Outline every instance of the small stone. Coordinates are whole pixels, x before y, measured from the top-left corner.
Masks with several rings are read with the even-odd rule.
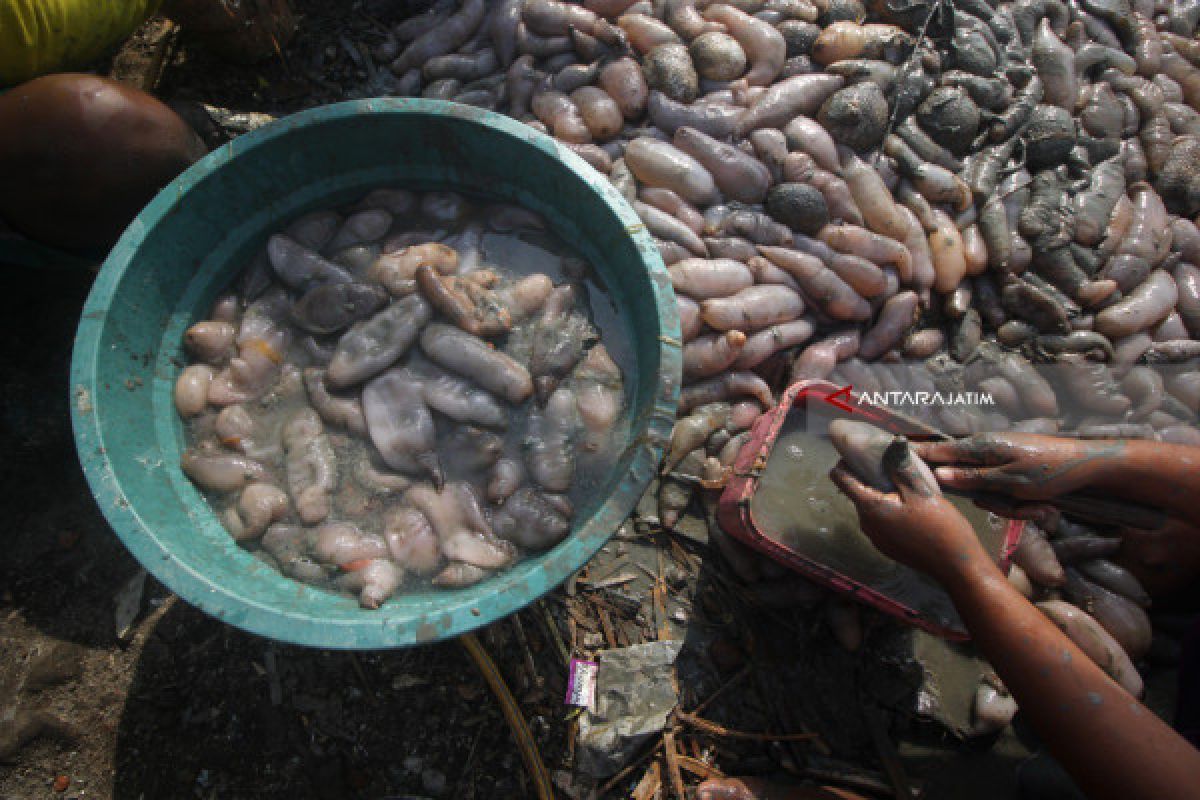
[[[865,152],[878,145],[884,135],[888,120],[888,102],[881,89],[873,83],[861,83],[844,88],[834,93],[821,107],[818,113],[818,120],[836,141],[860,152]]]
[[[677,623],[682,625],[687,623],[689,618],[687,612],[682,608],[675,608],[670,614],[670,618]]]
[[[647,84],[650,88],[659,90],[673,100],[682,103],[690,103],[695,100],[698,92],[698,78],[687,47],[681,44],[663,44],[650,51],[643,60],[643,71]]]
[[[771,188],[766,199],[766,209],[769,215],[777,221],[808,236],[815,236],[829,221],[828,207],[824,197],[818,190],[808,184],[798,183],[781,183]]]
[[[673,588],[679,588],[686,584],[688,576],[687,572],[677,565],[670,565],[664,572],[664,576],[669,585]]]
[[[747,63],[746,55],[737,40],[727,34],[718,32],[709,32],[701,35],[692,41],[689,47],[689,53],[700,77],[715,81],[728,81],[737,79],[744,73]]]
[[[917,109],[917,119],[921,129],[935,140],[955,153],[960,155],[968,152],[980,124],[979,109],[964,90],[958,87],[939,87],[929,94]]]
[[[424,770],[421,774],[421,781],[423,790],[431,795],[438,796],[442,795],[446,789],[447,781],[446,776],[441,771],[431,768]]]

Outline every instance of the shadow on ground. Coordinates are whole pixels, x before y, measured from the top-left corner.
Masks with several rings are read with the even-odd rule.
[[[462,649],[454,643],[386,653],[344,653],[278,645],[226,626],[177,601],[150,630],[132,678],[117,734],[113,798],[205,796],[209,797],[378,798],[401,795],[466,798],[530,796],[520,758],[496,703]],[[547,738],[548,728],[534,719],[534,729],[552,764],[559,748]],[[492,641],[493,653],[505,645]]]
[[[18,608],[26,623],[53,637],[95,646],[114,642],[112,599],[117,589],[138,567],[109,529],[91,496],[76,456],[68,408],[68,375],[76,321],[94,276],[87,270],[42,270],[26,273],[5,269],[6,287],[0,295],[0,341],[5,342],[4,368],[0,373],[0,505],[9,516],[3,534],[5,558],[0,559],[0,591],[4,605]]]
[[[1035,735],[1020,724],[997,735],[962,742],[936,724],[915,714],[921,670],[915,663],[892,654],[907,652],[908,630],[874,612],[863,611],[864,643],[856,654],[844,650],[827,631],[821,598],[779,608],[756,600],[755,585],[736,581],[719,562],[704,564],[692,601],[693,614],[680,663],[681,683],[688,685],[681,707],[694,708],[716,695],[701,716],[735,730],[818,734],[819,742],[758,742],[724,739],[720,762],[729,774],[762,775],[785,781],[798,778],[856,788],[868,795],[891,792],[885,756],[893,753],[904,773],[929,800],[953,800],[970,795],[981,800],[1009,800],[1017,796],[1017,767],[1039,747]]]

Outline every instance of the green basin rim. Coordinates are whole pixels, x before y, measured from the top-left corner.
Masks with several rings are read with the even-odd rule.
[[[680,323],[667,271],[641,220],[606,178],[553,139],[501,114],[447,102],[412,98],[374,98],[309,109],[242,136],[208,154],[161,191],[127,228],[98,273],[78,325],[70,373],[70,407],[79,460],[102,513],[136,559],[169,589],[206,612],[247,631],[290,643],[338,649],[375,649],[408,646],[454,637],[508,616],[550,591],[588,561],[621,525],[653,477],[673,425],[681,374]],[[401,595],[374,612],[361,610],[353,600],[297,584],[266,567],[233,542],[177,466],[179,427],[170,397],[179,366],[178,335],[281,219],[379,186],[406,181],[522,202],[545,215],[554,230],[590,258],[611,292],[634,352],[628,443],[593,514],[579,514],[572,534],[559,545],[471,588]]]

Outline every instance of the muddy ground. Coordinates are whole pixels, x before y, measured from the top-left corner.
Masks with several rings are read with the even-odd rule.
[[[0,294],[0,341],[7,342],[7,368],[0,372],[0,504],[7,512],[0,582],[0,800],[35,798],[522,798],[535,796],[497,704],[459,645],[452,643],[388,653],[327,652],[284,646],[240,632],[203,615],[147,579],[135,623],[126,638],[117,638],[114,599],[140,570],[99,515],[76,459],[67,407],[67,376],[75,324],[93,276],[84,269],[52,269],[36,274],[6,268],[7,290]],[[728,774],[762,774],[840,783],[880,797],[893,793],[889,763],[928,798],[1015,797],[1017,767],[1038,745],[1026,728],[965,744],[911,713],[917,678],[908,665],[845,652],[831,640],[819,609],[769,607],[751,598],[703,542],[629,529],[627,540],[611,544],[592,574],[614,580],[627,568],[637,581],[587,580],[520,614],[523,643],[512,621],[500,622],[481,637],[517,697],[562,796],[576,794],[574,716],[562,701],[567,670],[550,625],[576,656],[670,634],[687,640],[680,662],[681,704],[688,709],[705,702],[704,718],[758,737],[749,739],[685,729],[679,733],[681,753]],[[328,4],[296,0],[302,28],[282,57],[249,68],[224,63],[162,20],[152,20],[99,70],[178,102],[276,114],[356,96],[369,76],[353,62],[346,44],[378,42],[383,25],[406,13],[407,3]],[[626,797],[658,754],[658,737],[603,796]],[[669,561],[662,609],[631,610],[629,600],[648,604],[658,553]],[[882,651],[903,633],[877,618],[868,625],[866,654]],[[1149,679],[1160,709],[1169,707],[1174,675],[1160,670]],[[783,742],[778,737],[815,732],[816,742]]]

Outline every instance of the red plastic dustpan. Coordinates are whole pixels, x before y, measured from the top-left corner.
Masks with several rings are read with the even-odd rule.
[[[925,578],[917,578],[927,583],[921,590],[931,594],[939,611],[921,610],[907,604],[884,585],[873,585],[827,563],[812,552],[806,552],[803,537],[788,536],[772,528],[771,517],[756,512],[755,498],[770,468],[772,453],[787,422],[803,414],[806,425],[812,419],[813,430],[839,416],[869,422],[887,431],[917,440],[942,436],[941,432],[883,407],[867,404],[850,394],[847,389],[825,381],[801,381],[787,388],[778,405],[755,421],[750,438],[740,452],[719,503],[718,518],[723,528],[731,535],[756,550],[832,590],[849,594],[889,615],[943,637],[960,641],[970,638],[942,589]],[[1009,521],[998,535],[985,530],[984,515],[964,500],[954,499],[975,520],[974,524],[1002,569],[1007,569],[1008,558],[1018,541],[1024,523]],[[797,507],[809,498],[796,496]],[[830,482],[830,492],[837,492]]]

